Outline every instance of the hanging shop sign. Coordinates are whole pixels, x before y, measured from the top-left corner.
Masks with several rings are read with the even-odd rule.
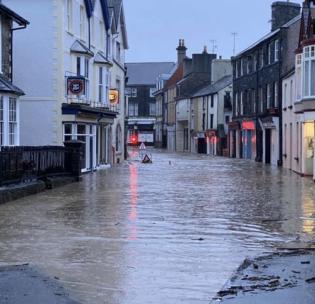
[[[111,105],[114,105],[119,103],[119,91],[115,89],[111,89],[110,91],[109,89],[109,100]]]
[[[83,77],[79,77],[67,77],[67,95],[77,95],[75,96],[84,95],[85,93],[85,78]]]

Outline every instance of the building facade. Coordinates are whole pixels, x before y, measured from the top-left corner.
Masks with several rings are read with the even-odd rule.
[[[3,146],[15,146],[20,144],[20,96],[24,95],[24,92],[16,86],[13,80],[12,54],[13,50],[12,36],[16,30],[23,29],[30,23],[19,15],[1,3],[0,4],[0,148]]]
[[[229,136],[230,156],[244,158],[275,165],[282,165],[282,80],[283,74],[294,67],[294,58],[290,57],[285,58],[283,54],[287,54],[292,42],[288,38],[288,32],[297,30],[297,27],[300,16],[300,6],[294,3],[277,1],[272,6],[272,29],[270,33],[236,56],[232,58],[233,68],[233,120],[230,124],[229,129]]]
[[[126,63],[127,71],[127,77],[128,113],[128,144],[135,145],[143,142],[144,144],[154,146],[156,141],[157,104],[156,103],[155,93],[157,90],[156,83],[160,75],[169,73],[173,69],[175,64],[171,62],[149,62],[145,63]]]
[[[191,136],[191,152],[205,154],[213,156],[228,156],[228,126],[232,116],[232,76],[228,75],[205,87],[198,91],[191,99],[191,128],[190,132]]]
[[[312,176],[315,181],[315,159],[314,155],[315,133],[315,0],[306,0],[303,4],[302,15],[300,25],[300,34],[298,46],[296,53],[295,79],[296,95],[296,101],[294,105],[294,111],[297,115],[296,120],[296,138],[293,137],[294,141],[293,146],[297,146],[295,158],[295,162],[298,163],[297,170],[303,176]]]
[[[123,103],[119,98],[120,89],[113,85],[111,74],[111,69],[114,65],[113,60],[116,37],[112,34],[118,31],[112,25],[109,5],[106,0],[93,1],[89,0],[67,0],[61,1],[49,0],[41,1],[31,0],[27,2],[20,0],[9,1],[16,10],[24,14],[32,21],[32,25],[27,29],[25,35],[16,35],[16,59],[14,69],[18,85],[25,87],[26,94],[21,105],[21,143],[25,145],[63,145],[64,141],[77,140],[84,142],[84,155],[82,163],[82,171],[90,171],[98,168],[105,164],[116,162],[116,131],[114,126],[122,112],[121,108]],[[123,143],[123,131],[118,141]]]

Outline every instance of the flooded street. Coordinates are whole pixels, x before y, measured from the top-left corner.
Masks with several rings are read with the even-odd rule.
[[[51,277],[58,277],[74,299],[84,303],[129,304],[194,303],[208,303],[246,256],[252,256],[271,251],[282,243],[296,240],[307,241],[315,239],[315,188],[312,180],[300,177],[286,170],[238,160],[166,153],[153,150],[153,164],[145,165],[138,162],[132,152],[133,159],[111,169],[84,176],[83,181],[0,206],[0,264],[27,263],[38,266],[43,272]]]

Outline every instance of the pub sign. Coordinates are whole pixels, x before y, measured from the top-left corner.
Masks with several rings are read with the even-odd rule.
[[[85,93],[85,78],[83,77],[79,77],[68,77],[67,80],[67,95],[77,95],[77,96],[86,94]]]

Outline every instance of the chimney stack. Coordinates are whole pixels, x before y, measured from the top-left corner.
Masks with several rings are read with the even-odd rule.
[[[301,8],[300,4],[287,1],[277,1],[272,4],[272,18],[271,22],[272,26],[271,31],[273,31],[279,28],[300,14]]]
[[[177,50],[177,63],[178,65],[181,64],[186,57],[186,53],[187,49],[185,46],[185,44],[184,39],[179,39],[179,45],[176,50]]]

